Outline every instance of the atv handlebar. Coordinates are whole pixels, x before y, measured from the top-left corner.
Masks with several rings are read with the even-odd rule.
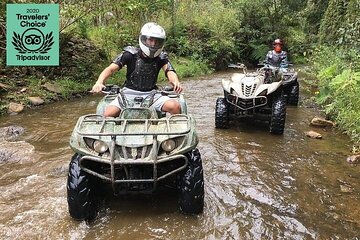
[[[275,72],[279,71],[280,68],[278,67],[273,66],[267,63],[263,63],[265,64],[259,64],[257,65],[261,67],[257,70],[260,71],[265,70],[265,71],[267,70],[271,70]]]
[[[152,90],[152,93],[157,94],[155,93],[159,93],[164,96],[170,96],[175,97],[179,95],[179,93],[177,93],[174,91],[174,87],[170,86],[164,86],[157,89]],[[101,92],[107,95],[115,94],[119,94],[120,93],[122,89],[121,87],[117,85],[107,84],[102,90]]]
[[[101,92],[108,95],[111,94],[118,94],[120,92],[121,88],[117,85],[107,84],[106,86],[105,84],[105,88],[104,86]]]
[[[244,64],[240,63],[236,64],[230,64],[229,63],[228,68],[243,69],[243,73],[246,74],[247,72],[247,68]]]

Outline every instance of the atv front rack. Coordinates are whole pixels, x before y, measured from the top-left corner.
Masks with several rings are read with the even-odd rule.
[[[171,115],[171,116],[167,118],[157,119],[128,119],[108,118],[104,118],[103,116],[95,114],[89,114],[91,115],[86,115],[81,118],[76,127],[77,133],[82,136],[128,136],[151,135],[183,135],[189,133],[191,129],[191,122],[189,116],[180,114]],[[143,125],[143,128],[137,129],[139,131],[129,131],[129,127],[132,124]],[[180,124],[186,124],[186,129],[180,129],[179,131],[173,127]],[[155,128],[163,123],[165,127],[160,130],[162,131],[154,131]]]

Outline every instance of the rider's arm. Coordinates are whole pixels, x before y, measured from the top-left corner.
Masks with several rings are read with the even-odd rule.
[[[269,64],[269,60],[272,53],[271,52],[270,50],[266,55],[265,57],[264,64]]]
[[[120,69],[119,65],[115,64],[116,63],[112,63],[102,71],[98,78],[98,79],[95,84],[92,88],[91,92],[98,93],[96,92],[101,92],[101,91],[103,88],[106,81],[112,74]]]
[[[128,64],[131,59],[132,56],[130,52],[124,51],[124,52],[118,55],[109,66],[104,69],[99,76],[98,79],[92,89],[91,92],[95,93],[100,92],[102,90],[107,79],[111,77],[113,73],[121,69],[123,66]]]
[[[173,70],[169,70],[170,67],[169,66],[170,63],[167,63],[162,67],[169,81],[173,86],[176,93],[181,93],[183,89],[181,85],[180,84],[178,77],[175,71]]]
[[[159,57],[160,57],[160,63],[165,73],[165,75],[168,79],[170,83],[174,88],[174,91],[177,93],[181,93],[183,89],[180,84],[178,77],[174,68],[170,62],[166,53],[167,52],[162,52]]]
[[[282,60],[280,64],[280,68],[288,68],[289,64],[288,62],[287,53],[284,51],[283,53]]]

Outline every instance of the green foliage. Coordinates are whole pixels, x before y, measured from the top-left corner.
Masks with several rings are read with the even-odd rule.
[[[252,59],[253,59],[259,62],[261,58],[263,61],[266,54],[269,50],[269,49],[268,45],[264,44],[258,44],[260,43],[254,44],[256,43],[250,43],[249,45],[252,49],[251,55],[250,55]]]
[[[355,50],[349,50],[345,48],[323,47],[316,48],[312,57],[313,69],[317,74],[319,80],[318,84],[320,91],[317,101],[324,106],[325,113],[333,118],[337,122],[338,126],[348,133],[359,146],[360,142],[360,102],[359,98],[360,94],[360,71],[359,67],[360,57],[360,53]]]
[[[192,59],[180,58],[175,58],[172,62],[177,73],[180,78],[192,77],[211,73],[212,71],[204,62],[198,61]]]
[[[346,20],[343,25],[339,30],[338,32],[340,36],[339,40],[338,38],[338,43],[348,47],[349,48],[360,48],[360,40],[359,36],[360,28],[360,17],[359,13],[360,5],[360,1],[354,1],[356,0],[352,1],[349,1],[348,6],[347,4],[347,9],[345,18]]]
[[[328,6],[328,0],[308,0],[307,3],[306,7],[302,10],[302,13],[305,19],[304,24],[304,32],[307,36],[309,41],[315,43],[316,42],[318,38],[317,37],[320,26],[321,20]]]
[[[343,21],[345,14],[345,10],[344,5],[346,0],[330,0],[327,9],[321,22],[319,36],[320,34],[320,42],[323,43],[332,44],[336,42],[336,39],[337,41],[339,37],[338,35],[338,31],[340,27],[339,23],[343,22]]]
[[[2,115],[6,113],[8,108],[7,105],[0,103],[0,115]]]
[[[231,58],[231,53],[235,47],[234,30],[238,24],[235,10],[228,8],[219,0],[203,1],[193,1],[185,0],[177,2],[176,15],[176,22],[172,23],[166,20],[167,16],[165,15],[158,21],[167,29],[169,29],[168,40],[166,46],[167,49],[181,56],[189,56],[193,59],[195,59],[209,63],[212,67],[219,68],[224,67]]]
[[[93,84],[92,82],[82,83],[79,82],[75,80],[72,80],[68,78],[64,78],[62,79],[57,81],[57,82],[61,88],[61,94],[62,98],[67,99],[71,98],[73,95],[78,94],[84,93],[90,90]]]
[[[328,103],[325,107],[325,112],[333,117],[336,121],[339,126],[352,136],[355,141],[360,144],[360,98],[359,100],[360,92],[360,72],[355,72],[350,69],[345,69],[343,72],[332,79],[328,86],[328,99],[333,99],[326,102]]]

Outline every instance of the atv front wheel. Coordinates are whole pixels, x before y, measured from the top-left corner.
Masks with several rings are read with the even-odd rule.
[[[80,167],[79,161],[82,156],[79,154],[74,154],[69,165],[69,170],[67,184],[67,196],[68,206],[69,212],[71,217],[77,220],[91,220],[95,218],[97,213],[97,205],[95,195],[95,188],[94,179],[87,173],[83,171]]]
[[[202,162],[200,153],[198,149],[195,149],[185,155],[188,159],[188,164],[180,178],[179,185],[180,190],[179,203],[179,208],[182,213],[187,214],[199,214],[203,211],[204,203],[204,184]]]
[[[274,97],[272,104],[272,110],[270,122],[269,128],[270,126],[270,133],[277,134],[283,134],[285,125],[286,113],[286,100],[283,94],[279,94],[279,95]]]
[[[215,127],[218,128],[222,128],[222,129],[230,127],[229,126],[229,109],[228,104],[225,98],[218,98],[216,102],[215,117]]]
[[[287,93],[287,103],[290,105],[296,106],[298,105],[299,95],[299,84],[297,81],[296,83],[290,86]]]

